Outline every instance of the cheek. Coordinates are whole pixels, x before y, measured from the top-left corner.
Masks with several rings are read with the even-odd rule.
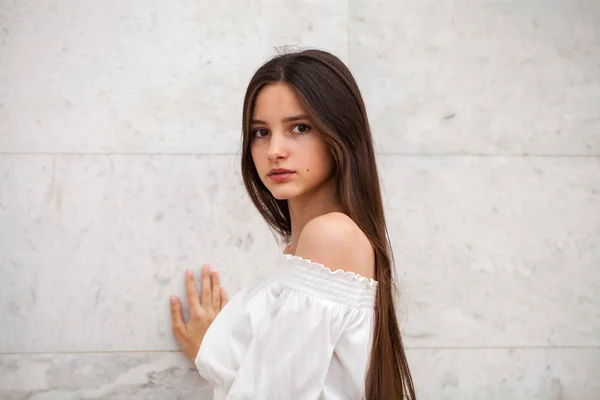
[[[254,164],[257,168],[258,169],[260,165],[260,161],[261,159],[259,156],[259,151],[257,147],[255,146],[251,146],[250,149],[250,153],[252,160]]]
[[[319,147],[313,148],[313,153],[311,153],[316,155],[311,161],[312,161],[309,167],[306,168],[306,174],[313,174],[318,175],[321,177],[325,177],[330,175],[333,170],[334,162],[333,157],[329,151],[325,148]]]

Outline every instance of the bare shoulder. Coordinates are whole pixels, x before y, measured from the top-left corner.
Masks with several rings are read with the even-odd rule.
[[[374,278],[374,254],[372,245],[365,234],[351,218],[342,213],[332,212],[315,218],[308,222],[302,230],[295,253],[295,255],[324,265],[333,271],[339,269],[356,273],[368,278]]]

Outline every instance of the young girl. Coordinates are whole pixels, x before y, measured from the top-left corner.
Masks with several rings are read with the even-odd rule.
[[[202,272],[201,297],[197,295],[191,270],[186,275],[186,287],[190,313],[188,324],[184,323],[179,298],[171,297],[174,334],[188,359],[194,363],[201,375],[215,387],[215,393],[230,399],[274,400],[341,399],[393,400],[405,398],[415,399],[415,393],[401,338],[394,305],[395,290],[392,252],[387,231],[371,134],[364,104],[356,83],[347,67],[336,57],[324,51],[308,50],[275,57],[258,69],[247,87],[243,112],[242,175],[247,192],[264,219],[287,247],[281,251],[276,272],[260,283],[239,292],[228,303],[217,274],[205,265]]]

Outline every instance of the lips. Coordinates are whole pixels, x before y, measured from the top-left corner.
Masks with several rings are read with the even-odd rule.
[[[284,169],[272,169],[268,174],[268,176],[276,175],[281,174],[287,174],[295,172],[290,170]]]
[[[292,177],[295,172],[296,171],[292,171],[284,169],[273,169],[268,173],[268,177],[271,181],[276,182],[280,182],[280,183],[288,181]]]

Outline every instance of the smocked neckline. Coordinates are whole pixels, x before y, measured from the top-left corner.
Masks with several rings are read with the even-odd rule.
[[[319,271],[335,279],[341,279],[349,283],[362,285],[367,289],[375,289],[378,283],[376,280],[365,277],[357,273],[340,269],[334,271],[325,265],[308,259],[281,251],[280,254],[285,258],[293,262],[295,265],[305,267],[316,272]]]

